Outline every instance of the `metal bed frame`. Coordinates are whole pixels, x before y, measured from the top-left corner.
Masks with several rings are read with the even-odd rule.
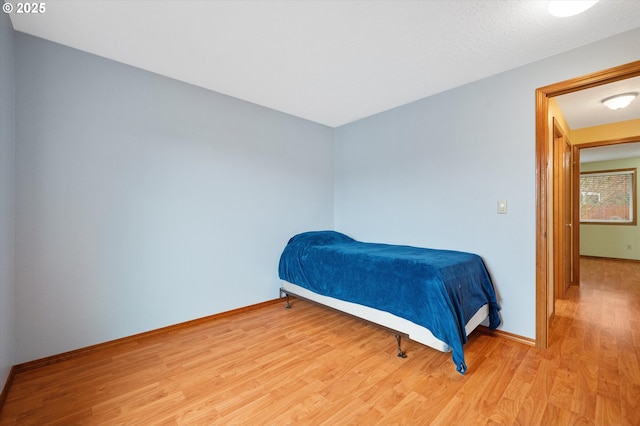
[[[281,287],[279,290],[281,300],[284,294],[286,298],[286,302],[285,309],[291,309],[290,296],[310,302],[314,304],[352,317],[393,333],[397,344],[397,356],[401,358],[406,358],[407,356],[406,352],[402,350],[401,345],[402,337],[410,338],[407,334],[361,317],[335,308],[297,294]]]

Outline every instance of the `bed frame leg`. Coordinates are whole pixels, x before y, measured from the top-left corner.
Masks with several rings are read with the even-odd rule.
[[[290,298],[289,293],[288,293],[281,288],[280,289],[280,298],[284,297],[283,296],[283,293],[286,297],[286,303],[285,308],[287,309],[291,309]]]
[[[397,334],[395,334],[395,337],[397,341],[397,356],[401,358],[406,358],[407,356],[405,352],[401,350],[401,335]]]

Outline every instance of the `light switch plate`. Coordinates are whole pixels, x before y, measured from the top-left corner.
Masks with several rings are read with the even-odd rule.
[[[507,212],[507,201],[505,200],[501,200],[497,202],[497,213],[500,214],[506,214]]]

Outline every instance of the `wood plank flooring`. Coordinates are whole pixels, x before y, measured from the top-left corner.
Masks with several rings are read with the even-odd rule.
[[[229,425],[340,424],[543,425],[639,425],[640,417],[640,262],[582,259],[582,286],[569,288],[566,299],[558,301],[548,350],[541,350],[493,335],[474,332],[464,348],[469,371],[463,376],[457,373],[449,355],[403,339],[407,359],[397,358],[393,334],[351,317],[296,299],[290,311],[281,303],[206,322],[175,332],[156,335],[16,375],[0,417],[0,425]]]

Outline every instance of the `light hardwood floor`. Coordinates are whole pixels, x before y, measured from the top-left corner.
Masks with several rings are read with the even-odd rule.
[[[557,302],[557,313],[553,321],[549,349],[544,351],[500,337],[474,332],[464,349],[469,370],[464,377],[456,372],[449,353],[441,353],[408,340],[402,341],[409,358],[397,358],[393,334],[361,321],[296,299],[290,311],[279,303],[94,352],[89,355],[17,374],[0,415],[0,425],[28,424],[95,425],[182,425],[385,424],[496,425],[500,424],[541,425],[597,424],[602,425],[640,424],[640,262],[582,259],[582,287],[570,287],[566,299]]]

